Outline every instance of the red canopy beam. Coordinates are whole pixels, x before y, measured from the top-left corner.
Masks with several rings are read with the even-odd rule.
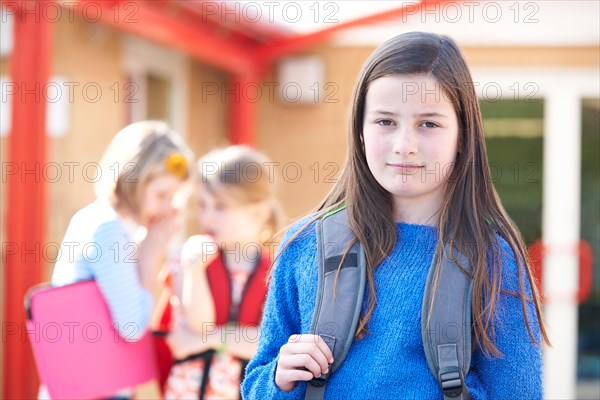
[[[216,35],[214,31],[209,29],[201,23],[194,23],[177,15],[177,8],[168,9],[170,3],[163,1],[152,2],[112,0],[101,1],[95,0],[82,0],[75,2],[61,3],[86,16],[86,13],[92,14],[103,23],[114,27],[125,32],[138,35],[171,48],[179,50],[205,63],[235,74],[244,74],[254,70],[255,66],[252,60],[252,50],[240,45],[230,38],[223,38]]]
[[[186,0],[174,0],[175,4],[183,9],[191,11],[199,18],[202,23],[209,23],[215,26],[220,26],[232,31],[239,35],[242,35],[254,41],[256,45],[261,45],[265,43],[286,38],[294,35],[293,31],[286,29],[286,27],[260,20],[254,20],[255,15],[244,13],[245,7],[254,9],[248,13],[260,8],[256,3],[224,2],[197,0],[192,1]]]
[[[43,87],[48,83],[52,61],[52,40],[53,28],[50,22],[39,15],[43,1],[10,3],[12,8],[6,10],[14,15],[14,44],[10,64],[12,86],[7,88],[6,94],[12,105],[12,126],[9,138],[8,161],[3,168],[7,181],[7,202],[6,223],[7,241],[2,244],[5,261],[3,341],[4,358],[3,363],[4,386],[2,398],[10,399],[36,398],[39,383],[24,326],[25,313],[23,300],[27,289],[43,280],[45,265],[44,259],[41,255],[46,232],[46,187],[41,171],[46,160],[47,137],[45,128],[46,106]]]
[[[294,53],[319,44],[327,40],[333,35],[347,29],[374,24],[408,15],[414,14],[420,12],[429,5],[439,6],[440,4],[450,0],[422,0],[420,3],[408,4],[402,7],[342,23],[337,24],[331,27],[308,34],[280,40],[272,44],[266,45],[260,48],[256,55],[257,60],[266,64],[271,62],[288,54]]]

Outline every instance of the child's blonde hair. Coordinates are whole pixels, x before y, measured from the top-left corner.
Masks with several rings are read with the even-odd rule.
[[[222,188],[237,189],[227,194],[233,194],[240,204],[249,204],[263,202],[267,202],[271,208],[271,213],[265,224],[261,238],[263,243],[274,235],[281,225],[283,218],[282,208],[275,197],[275,187],[268,168],[269,160],[264,154],[247,146],[239,145],[235,145],[217,149],[208,153],[198,161],[198,168],[202,187],[214,196],[220,197]]]
[[[187,180],[192,172],[190,166],[193,159],[193,155],[179,135],[169,128],[166,123],[158,121],[142,121],[130,124],[117,133],[107,148],[100,162],[102,175],[96,186],[96,196],[101,197],[107,197],[114,207],[125,207],[135,215],[139,214],[143,191],[148,182],[159,175],[172,174],[183,180]]]

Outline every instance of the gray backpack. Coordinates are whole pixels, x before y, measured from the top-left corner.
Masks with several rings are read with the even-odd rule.
[[[338,275],[337,270],[347,249],[355,238],[348,221],[346,208],[340,208],[325,215],[316,224],[319,269],[317,298],[310,330],[311,334],[319,335],[333,351],[334,361],[328,373],[312,380],[308,383],[305,399],[323,399],[328,379],[341,366],[351,347],[362,307],[366,278],[366,257],[359,241],[355,242],[344,259]],[[469,371],[471,352],[471,297],[472,281],[459,268],[449,255],[449,248],[446,244],[443,253],[438,286],[433,306],[430,310],[430,301],[435,289],[433,281],[435,257],[428,274],[421,313],[421,332],[424,349],[429,368],[438,382],[446,400],[453,398],[467,400],[471,397],[463,379]],[[454,255],[463,268],[470,268],[468,260],[455,250]],[[334,296],[334,282],[337,293],[354,293],[354,296]]]

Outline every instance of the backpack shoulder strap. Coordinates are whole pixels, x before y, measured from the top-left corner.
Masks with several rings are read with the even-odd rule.
[[[422,306],[421,317],[421,332],[424,349],[429,368],[438,382],[446,400],[453,399],[469,400],[471,397],[464,380],[469,370],[471,355],[471,303],[472,281],[458,266],[457,262],[464,269],[470,272],[471,268],[467,258],[457,250],[453,249],[452,253],[449,245],[445,245],[443,250],[438,283],[434,282],[437,258],[434,257],[428,274]],[[435,300],[431,306],[432,296]]]
[[[309,333],[321,336],[333,352],[334,361],[328,374],[312,380],[308,383],[305,399],[323,400],[327,382],[331,374],[337,370],[345,359],[351,346],[362,307],[366,278],[366,260],[364,251],[349,225],[346,207],[342,207],[327,214],[316,223],[318,270],[318,284],[316,304]],[[434,257],[427,279],[421,314],[422,339],[428,366],[438,382],[446,400],[455,398],[466,400],[472,398],[463,380],[469,370],[471,354],[471,301],[472,281],[457,265],[470,272],[471,268],[467,258],[455,249],[451,252],[450,246],[446,245],[443,250],[438,285],[434,283],[436,257]],[[334,296],[338,290],[346,296]],[[343,259],[343,264],[338,274],[338,268]],[[430,310],[432,296],[435,301]],[[350,248],[345,258],[344,253]]]
[[[305,399],[323,399],[327,381],[330,375],[338,369],[345,359],[352,343],[362,307],[366,278],[366,260],[362,246],[356,239],[354,234],[348,223],[347,210],[343,207],[327,214],[316,223],[318,270],[318,286],[316,303],[310,330],[311,334],[320,335],[333,352],[334,361],[327,374],[312,380],[308,383]],[[343,260],[342,267],[337,271]],[[348,253],[343,257],[350,246]]]

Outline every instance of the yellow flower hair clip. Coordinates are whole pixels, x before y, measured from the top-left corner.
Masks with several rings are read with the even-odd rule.
[[[188,169],[187,161],[185,157],[180,153],[173,153],[165,159],[165,167],[168,172],[177,176],[182,179],[186,177]]]

